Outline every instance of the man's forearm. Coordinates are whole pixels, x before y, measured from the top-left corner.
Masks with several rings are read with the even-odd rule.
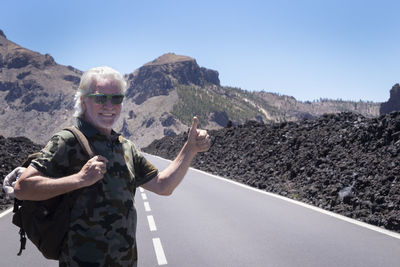
[[[46,177],[40,172],[31,166],[27,168],[18,180],[14,188],[15,195],[18,199],[25,200],[44,200],[63,194],[73,191],[80,188],[89,186],[97,182],[105,176],[103,175],[107,172],[106,165],[108,161],[105,157],[98,155],[90,159],[82,168],[78,173],[69,176],[57,178],[52,178]]]
[[[172,162],[166,169],[159,173],[158,177],[158,182],[162,188],[163,194],[170,195],[183,179],[193,160],[197,153],[195,150],[191,149],[187,142],[185,144],[177,156]]]
[[[58,179],[40,176],[34,176],[27,178],[17,182],[14,189],[15,197],[21,200],[31,200],[36,201],[49,199],[54,197],[60,195],[73,191],[82,187],[81,183],[77,176],[79,174],[75,174],[70,176],[59,178]]]

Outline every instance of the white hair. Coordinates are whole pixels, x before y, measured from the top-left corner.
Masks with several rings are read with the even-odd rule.
[[[82,105],[81,101],[81,97],[87,94],[91,93],[92,88],[91,87],[92,83],[102,80],[109,80],[114,81],[118,84],[122,94],[124,94],[127,88],[127,84],[125,80],[121,74],[117,71],[111,68],[106,66],[101,66],[103,67],[98,67],[92,68],[88,70],[84,73],[81,78],[80,84],[74,98],[75,103],[74,106],[75,111],[73,115],[75,117],[82,117],[83,115]]]

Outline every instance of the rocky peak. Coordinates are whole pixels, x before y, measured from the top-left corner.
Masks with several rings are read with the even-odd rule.
[[[213,85],[220,86],[220,82],[218,76],[218,72],[213,70],[207,69],[199,66],[195,59],[185,56],[177,55],[173,53],[167,53],[146,64],[128,76],[128,85],[127,96],[134,98],[136,104],[140,104],[150,97],[161,95],[168,95],[170,91],[172,91],[176,85],[194,85],[204,87],[207,85]]]
[[[194,61],[195,63],[195,59],[192,58],[187,56],[177,55],[173,53],[167,53],[163,55],[152,61],[145,64],[144,66],[158,65],[173,64],[179,62],[190,61]]]
[[[43,55],[37,52],[32,51],[24,48],[6,39],[2,39],[0,43],[0,58],[1,56],[0,64],[0,68],[4,67],[8,69],[19,69],[33,67],[42,70],[49,66],[56,64],[52,56],[48,54]]]
[[[0,29],[0,37],[7,38],[3,31]]]
[[[394,85],[390,91],[390,97],[388,101],[381,104],[380,110],[380,114],[383,115],[383,114],[387,114],[393,111],[399,111],[400,109],[400,86],[398,83]]]
[[[57,64],[52,56],[48,54],[44,55],[34,51],[25,48],[5,38],[4,32],[0,31],[0,92],[3,94],[0,98],[0,103],[8,113],[7,118],[11,117],[19,112],[51,112],[57,110],[63,110],[73,107],[73,98],[74,90],[77,86],[74,79],[79,79],[78,74],[61,65]],[[5,111],[1,114],[5,115]]]

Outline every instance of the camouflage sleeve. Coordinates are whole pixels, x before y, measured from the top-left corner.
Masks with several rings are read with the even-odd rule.
[[[41,150],[41,154],[37,159],[32,160],[31,165],[45,176],[50,177],[61,177],[66,175],[66,169],[69,165],[69,161],[66,147],[66,143],[62,137],[58,135],[54,135],[44,148]]]
[[[133,146],[134,162],[135,166],[136,182],[136,187],[137,187],[146,183],[153,179],[153,178],[157,176],[158,172],[158,169],[152,164],[141,154],[139,150],[134,147]]]

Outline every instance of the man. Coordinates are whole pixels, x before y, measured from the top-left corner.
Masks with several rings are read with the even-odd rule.
[[[75,99],[75,108],[76,126],[83,132],[98,155],[89,160],[70,131],[62,131],[54,135],[43,150],[41,157],[33,161],[18,180],[14,188],[16,198],[23,200],[44,200],[76,190],[81,190],[71,213],[70,228],[63,247],[59,261],[61,266],[136,266],[136,244],[135,240],[136,224],[136,211],[134,205],[134,196],[136,188],[140,186],[159,195],[170,195],[182,180],[196,154],[208,150],[210,146],[210,138],[206,131],[197,129],[198,119],[195,117],[186,142],[174,161],[164,170],[160,172],[144,158],[132,143],[113,131],[112,127],[120,115],[126,86],[126,82],[118,72],[108,67],[92,68],[83,74]]]

